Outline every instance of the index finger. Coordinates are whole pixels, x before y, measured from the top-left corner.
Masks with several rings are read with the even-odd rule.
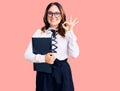
[[[72,15],[70,15],[70,24],[72,21]]]

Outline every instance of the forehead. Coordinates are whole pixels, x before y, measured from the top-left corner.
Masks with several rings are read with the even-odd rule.
[[[59,12],[60,11],[58,7],[56,5],[52,5],[48,10],[48,11],[57,12],[55,11]]]

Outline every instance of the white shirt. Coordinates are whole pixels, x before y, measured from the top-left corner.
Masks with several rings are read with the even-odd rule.
[[[56,49],[57,53],[53,53],[53,54],[55,57],[56,58],[60,60],[64,60],[64,59],[68,58],[69,55],[74,58],[78,57],[79,53],[79,49],[78,45],[76,41],[77,39],[75,35],[72,30],[68,31],[67,31],[64,38],[62,36],[58,34],[56,36],[57,42],[57,46],[58,48]],[[24,55],[26,60],[28,60],[32,62],[36,62],[40,63],[45,62],[45,55],[37,54],[37,55],[32,52],[32,38],[26,50]],[[41,29],[37,29],[35,33],[34,33],[32,37],[51,37],[52,33],[50,30],[50,28],[44,32],[41,31]]]

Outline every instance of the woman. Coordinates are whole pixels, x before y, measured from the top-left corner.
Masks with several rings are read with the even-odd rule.
[[[51,37],[52,35],[53,33],[51,32],[56,32],[55,37],[52,37],[55,40],[54,45],[55,46],[54,49],[55,49],[52,53],[48,53],[44,55],[38,54],[37,55],[32,53],[32,42],[29,43],[27,50],[26,48],[25,57],[26,59],[31,61],[34,62],[41,63],[45,62],[49,64],[52,64],[53,68],[53,72],[51,74],[43,72],[37,71],[36,80],[36,91],[74,91],[74,87],[72,77],[71,70],[69,65],[67,61],[67,59],[69,55],[73,57],[74,58],[78,57],[79,53],[79,48],[76,42],[76,37],[73,32],[73,27],[78,23],[77,19],[72,20],[72,17],[70,17],[70,21],[68,23],[66,20],[66,16],[64,11],[61,5],[57,2],[52,2],[54,3],[51,3],[47,6],[43,20],[44,20],[45,26],[40,29],[39,29],[34,33],[32,37],[41,37],[39,38],[46,37]]]

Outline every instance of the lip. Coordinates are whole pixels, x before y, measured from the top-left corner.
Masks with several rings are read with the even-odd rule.
[[[56,22],[58,20],[53,19],[49,20],[52,22]]]

